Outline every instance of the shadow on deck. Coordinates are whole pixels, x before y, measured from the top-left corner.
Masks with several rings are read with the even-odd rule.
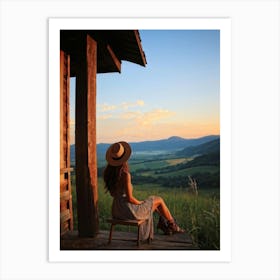
[[[149,244],[146,242],[141,242],[140,246],[137,246],[136,238],[137,239],[136,233],[132,232],[124,232],[114,231],[112,240],[111,244],[108,244],[109,231],[100,231],[96,237],[92,238],[80,238],[77,231],[73,231],[65,234],[61,239],[60,249],[63,250],[194,250],[199,249],[194,246],[190,237],[187,233],[176,234],[169,236],[161,234],[154,234],[154,238]]]

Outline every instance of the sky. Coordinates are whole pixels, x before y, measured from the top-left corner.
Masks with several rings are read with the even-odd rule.
[[[122,61],[121,73],[106,73],[97,75],[97,143],[111,143],[123,140],[129,142],[165,139],[175,135],[185,138],[196,138],[212,134],[220,134],[219,100],[220,96],[220,35],[219,30],[139,30],[143,49],[146,55],[147,65],[144,67],[130,62]],[[74,97],[75,79],[71,79],[70,86],[71,98],[70,102],[71,112],[72,144],[74,140]]]

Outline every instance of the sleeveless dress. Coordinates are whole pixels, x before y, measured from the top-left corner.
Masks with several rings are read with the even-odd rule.
[[[150,196],[142,203],[138,205],[128,202],[124,186],[119,184],[116,189],[113,195],[112,212],[112,217],[118,219],[136,219],[134,220],[146,219],[146,222],[140,226],[140,240],[144,241],[149,238],[153,239],[154,234],[153,215],[152,207],[155,196]]]

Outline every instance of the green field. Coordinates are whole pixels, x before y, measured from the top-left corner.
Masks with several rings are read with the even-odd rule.
[[[183,163],[188,161],[187,159],[183,158],[176,158],[174,159],[157,159],[147,160],[136,162],[138,161],[132,161],[130,164],[130,168],[132,172],[144,169],[158,170],[158,169],[169,166],[173,166],[177,164]]]
[[[208,163],[203,162],[198,165],[192,166],[192,162],[193,158],[180,157],[169,154],[157,156],[146,154],[147,155],[141,154],[140,157],[135,157],[128,161],[133,180],[135,185],[156,184],[165,187],[186,187],[188,183],[188,176],[190,176],[196,180],[200,189],[206,190],[215,188],[219,190],[220,184],[220,174],[219,176],[220,168],[218,164]],[[105,167],[105,166],[99,168],[99,176],[102,176],[102,172]]]

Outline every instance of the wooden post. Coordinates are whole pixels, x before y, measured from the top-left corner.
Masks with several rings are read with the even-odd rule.
[[[98,201],[97,184],[97,168],[96,145],[96,84],[97,62],[97,43],[88,35],[82,32],[80,43],[78,65],[76,80],[76,118],[75,127],[76,131],[75,136],[76,170],[76,183],[77,201],[78,223],[79,237],[93,237],[98,233],[99,227],[97,199]]]
[[[70,56],[64,52],[60,50],[60,229],[61,235],[70,230],[73,230],[73,218],[72,205],[71,184],[70,151],[70,97],[69,99],[70,92],[70,88],[69,84],[70,80]]]

